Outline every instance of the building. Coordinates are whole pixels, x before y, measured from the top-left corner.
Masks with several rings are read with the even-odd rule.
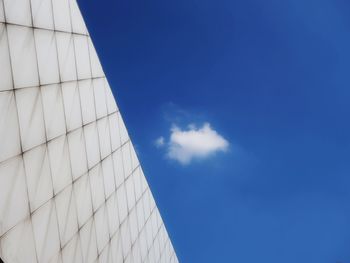
[[[177,262],[177,258],[146,180],[105,75],[82,17],[76,0],[0,0],[0,257],[5,262],[163,262]]]

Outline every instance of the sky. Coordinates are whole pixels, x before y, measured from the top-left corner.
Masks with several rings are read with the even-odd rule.
[[[223,262],[254,263],[350,263],[350,73],[350,2],[346,0],[244,0],[112,0],[87,1],[79,0],[80,7],[131,137],[180,262],[188,263]]]

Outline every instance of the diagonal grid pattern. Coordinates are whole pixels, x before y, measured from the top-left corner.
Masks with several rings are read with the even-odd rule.
[[[0,257],[6,262],[178,262],[173,248],[138,160],[133,146],[81,14],[76,0],[0,0],[0,70],[1,74],[0,95]]]

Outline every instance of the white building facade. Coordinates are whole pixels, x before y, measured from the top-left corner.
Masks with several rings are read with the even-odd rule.
[[[82,17],[76,0],[0,0],[0,257],[5,262],[136,262],[178,262],[177,258],[137,157],[135,151]]]

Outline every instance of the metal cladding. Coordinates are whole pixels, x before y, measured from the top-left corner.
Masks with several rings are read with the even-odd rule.
[[[130,139],[77,4],[76,0],[0,0],[0,258],[6,262],[144,262],[178,262],[177,258]]]

